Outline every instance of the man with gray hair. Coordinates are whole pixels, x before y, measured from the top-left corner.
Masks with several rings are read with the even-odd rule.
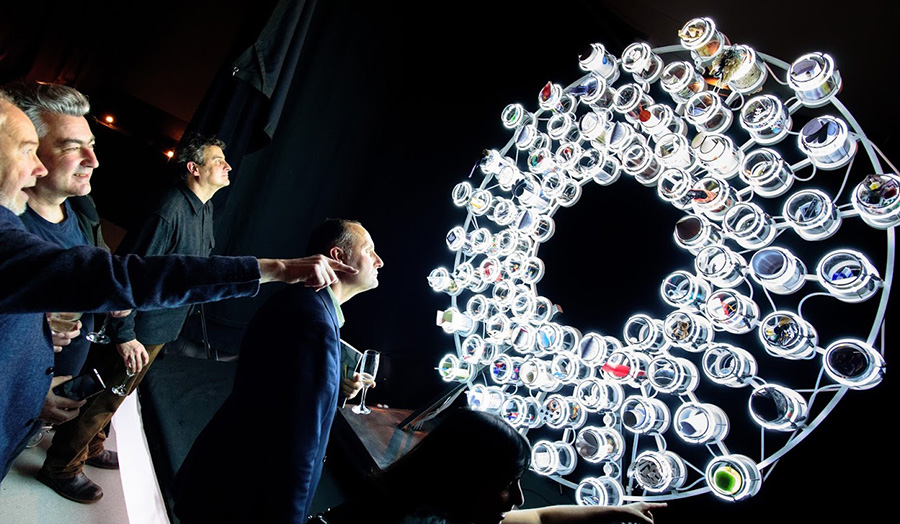
[[[47,176],[39,179],[34,187],[24,189],[29,197],[26,210],[20,217],[27,230],[47,241],[56,243],[65,248],[87,245],[108,249],[102,238],[98,213],[90,196],[92,172],[99,164],[94,151],[95,138],[85,117],[90,111],[88,98],[75,89],[64,85],[34,82],[17,82],[5,87],[8,93],[34,124],[40,143],[36,153],[48,171]],[[61,329],[51,320],[56,354],[54,360],[54,376],[40,418],[50,424],[60,424],[76,417],[80,403],[53,394],[53,387],[80,372],[87,358],[90,342],[79,334],[91,332],[94,325],[93,315],[85,315],[70,329]]]

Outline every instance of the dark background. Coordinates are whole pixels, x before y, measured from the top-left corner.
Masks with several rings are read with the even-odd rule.
[[[263,256],[300,256],[310,228],[327,216],[357,218],[367,226],[386,265],[380,272],[380,287],[346,304],[343,338],[358,347],[380,349],[386,357],[371,401],[415,409],[444,388],[434,369],[440,356],[453,350],[453,341],[434,325],[434,311],[448,307],[448,299],[429,290],[424,277],[436,266],[453,266],[443,235],[465,217],[449,200],[451,187],[468,176],[482,149],[503,147],[510,134],[499,125],[499,112],[512,101],[534,110],[538,91],[549,80],[567,85],[581,76],[576,57],[588,43],[602,42],[617,56],[631,41],[644,40],[655,46],[677,43],[676,30],[694,16],[710,16],[731,40],[788,62],[815,49],[832,54],[845,81],[840,97],[875,144],[893,158],[896,66],[890,37],[899,18],[896,5],[868,0],[810,12],[808,4],[766,1],[752,4],[582,1],[536,2],[373,3],[336,0],[319,3],[278,128],[265,148],[251,147],[232,175],[232,186],[216,199],[218,251]],[[275,2],[238,0],[177,2],[169,0],[138,4],[103,1],[69,4],[49,2],[0,16],[0,82],[20,77],[68,83],[90,94],[96,115],[115,114],[114,126],[94,125],[101,164],[95,175],[93,195],[104,218],[125,230],[168,181],[165,152],[209,107],[210,89],[227,83],[232,61],[255,40]],[[660,318],[668,311],[657,297],[660,280],[673,269],[690,269],[692,262],[671,240],[672,223],[681,215],[625,176],[609,189],[588,184],[579,205],[556,214],[557,234],[540,252],[548,271],[538,290],[565,308],[559,322],[618,336],[625,319],[639,311]],[[706,495],[672,503],[659,522],[698,521],[837,521],[839,516],[861,521],[891,514],[887,488],[896,462],[890,434],[877,425],[890,421],[891,375],[876,390],[849,393],[828,420],[786,457],[752,500],[731,506]],[[803,310],[826,342],[849,333],[864,339],[875,305],[873,301],[851,309],[835,307],[835,300],[813,300]],[[258,298],[210,307],[213,336],[224,352],[235,352],[243,324],[275,286],[267,286]],[[701,387],[697,395],[727,404],[734,428],[727,441],[733,452],[758,455],[759,431],[753,432],[740,402],[747,392]],[[883,267],[885,236],[849,218],[839,232]],[[781,365],[761,360],[761,375],[790,385],[813,384],[816,366]],[[814,183],[835,193],[844,173],[819,171]],[[792,245],[803,258],[833,247]],[[784,438],[767,436],[767,450],[779,448]],[[865,158],[860,155],[853,177],[866,174]],[[540,503],[549,493],[528,493],[530,503]]]

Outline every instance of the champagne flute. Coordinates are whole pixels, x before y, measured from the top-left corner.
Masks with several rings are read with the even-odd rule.
[[[363,390],[361,394],[361,399],[359,405],[353,407],[352,411],[357,414],[367,414],[372,411],[365,406],[365,399],[368,388],[373,384],[379,365],[380,353],[373,350],[366,350],[362,355],[359,368],[359,373],[363,382]]]
[[[107,314],[105,318],[99,331],[95,332],[91,332],[86,335],[85,338],[94,343],[101,344],[109,344],[111,340],[109,336],[105,334],[105,330],[112,315]]]
[[[131,368],[126,366],[125,370],[126,372],[126,376],[122,382],[122,383],[118,385],[111,388],[111,392],[116,395],[121,397],[127,396],[128,391],[127,386],[132,377],[136,375],[136,374]]]

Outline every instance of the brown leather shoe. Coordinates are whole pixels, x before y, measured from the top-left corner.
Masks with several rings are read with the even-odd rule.
[[[103,469],[117,470],[119,467],[117,452],[109,450],[105,450],[96,456],[86,459],[85,464],[95,467]]]
[[[90,480],[82,472],[73,478],[59,479],[54,479],[48,476],[42,467],[37,476],[38,480],[52,489],[58,494],[67,499],[77,502],[87,504],[93,503],[99,500],[103,495],[102,488]]]

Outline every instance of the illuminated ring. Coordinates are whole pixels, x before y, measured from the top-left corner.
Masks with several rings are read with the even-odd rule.
[[[710,492],[732,502],[754,495],[762,485],[761,470],[772,465],[819,425],[849,389],[868,389],[880,383],[886,363],[874,344],[883,321],[893,276],[895,227],[900,221],[900,176],[884,173],[874,148],[849,112],[835,97],[842,81],[829,55],[810,53],[789,64],[740,45],[732,46],[736,65],[726,85],[737,94],[724,101],[709,90],[689,61],[664,62],[658,55],[673,53],[691,57],[697,66],[714,67],[727,44],[710,19],[694,19],[683,27],[682,45],[655,49],[633,43],[621,63],[598,43],[580,64],[586,75],[567,87],[548,83],[538,96],[539,110],[529,114],[520,103],[505,108],[500,120],[514,135],[503,149],[489,151],[480,167],[485,176],[479,187],[463,181],[452,190],[453,202],[468,211],[465,225],[454,227],[445,239],[456,255],[453,272],[438,267],[428,278],[432,288],[450,295],[451,307],[439,314],[438,324],[454,337],[458,354],[445,356],[438,367],[444,379],[462,381],[476,392],[471,403],[484,407],[488,391],[478,382],[477,367],[488,365],[493,382],[529,389],[529,396],[510,394],[497,410],[518,429],[583,428],[574,446],[582,460],[603,469],[576,483],[559,474],[576,469],[542,460],[559,454],[555,440],[539,440],[536,469],[573,489],[579,504],[615,504],[632,500],[664,500]],[[624,175],[656,190],[661,199],[686,213],[675,227],[674,242],[694,256],[696,273],[678,268],[660,286],[661,299],[675,309],[662,320],[636,314],[627,321],[621,339],[554,323],[555,305],[536,291],[545,269],[536,253],[555,231],[554,212],[579,202],[584,184],[612,185]],[[733,421],[722,409],[693,395],[698,377],[742,392],[761,432],[795,432],[781,448],[767,447],[759,463],[723,447]],[[848,305],[880,297],[872,328],[864,339],[845,338],[820,348],[816,329],[800,312],[805,299],[824,294]],[[857,214],[870,227],[885,230],[889,249],[881,272],[860,251],[839,248],[817,261],[802,261],[778,239],[788,230],[804,241],[820,242],[838,234],[844,219]],[[813,411],[800,392],[759,378],[756,357],[819,363],[831,383],[815,387],[815,394],[834,394],[825,407]],[[851,204],[837,205],[826,192],[802,186],[801,170],[838,170],[850,164],[864,150],[876,174],[848,187]],[[638,438],[659,438],[671,427],[680,442],[707,446],[717,456],[698,467],[663,448],[637,457]],[[626,450],[604,453],[599,443],[624,433],[635,438],[630,460],[643,468],[644,478],[624,480]],[[775,75],[769,66],[785,70],[794,96],[786,103],[766,90]],[[801,107],[831,107],[802,126],[795,125],[792,115]],[[770,216],[759,203],[748,201],[753,196],[784,201],[779,216]],[[790,165],[775,148],[793,147],[807,158]],[[775,301],[802,292],[807,293],[794,309],[775,306]],[[739,334],[755,351],[715,339],[717,332],[730,341]],[[648,85],[659,80],[663,96],[648,94]],[[594,105],[579,118],[574,112],[579,102]],[[682,478],[692,470],[706,472],[698,481]],[[464,293],[472,294],[462,315],[458,299]],[[733,142],[734,133],[747,135],[744,143]],[[673,411],[662,400],[681,402]],[[651,496],[634,495],[633,489],[645,489]]]

